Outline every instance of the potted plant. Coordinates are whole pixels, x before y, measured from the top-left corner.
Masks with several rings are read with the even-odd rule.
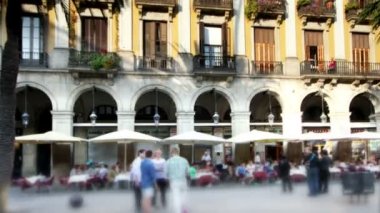
[[[245,7],[245,14],[247,18],[252,19],[257,15],[258,11],[258,5],[257,0],[248,0],[248,1]]]
[[[297,10],[298,10],[303,7],[310,5],[312,3],[311,0],[298,0],[297,3]]]
[[[357,2],[352,0],[350,0],[345,6],[345,11],[346,13],[351,11],[355,11],[359,9],[359,6]]]
[[[91,67],[93,69],[97,71],[101,69],[109,70],[117,67],[119,60],[117,56],[110,54],[94,54],[91,58],[89,62],[89,64]]]
[[[324,3],[327,9],[333,9],[334,7],[334,0],[324,0]]]

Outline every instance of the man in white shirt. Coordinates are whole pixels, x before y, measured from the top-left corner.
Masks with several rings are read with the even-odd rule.
[[[138,155],[134,160],[131,165],[131,173],[130,171],[131,178],[132,188],[133,186],[135,197],[135,206],[136,212],[140,212],[141,210],[141,204],[142,194],[140,185],[141,179],[141,163],[145,156],[145,150],[142,149],[138,151]]]

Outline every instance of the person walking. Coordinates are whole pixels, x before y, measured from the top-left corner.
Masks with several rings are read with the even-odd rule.
[[[292,192],[292,185],[290,177],[290,171],[291,167],[289,162],[286,156],[282,155],[278,166],[279,176],[282,182],[282,186],[283,192],[288,192],[286,191]]]
[[[328,154],[327,150],[322,150],[321,154],[322,156],[320,162],[319,185],[319,189],[321,193],[327,193],[328,191],[328,184],[330,176],[330,173],[329,168],[331,167],[332,163],[332,161]]]
[[[145,157],[142,161],[141,164],[141,183],[142,199],[143,197],[142,203],[142,207],[143,213],[151,213],[152,211],[152,200],[154,192],[156,178],[155,175],[155,168],[152,159],[152,151],[148,149],[145,153]]]
[[[156,201],[158,193],[158,191],[160,192],[161,202],[163,208],[167,207],[166,206],[166,192],[168,183],[166,175],[166,160],[160,156],[162,156],[162,152],[159,148],[158,150],[156,150],[154,154],[154,158],[152,159],[155,169],[155,173],[157,189],[156,187],[155,189],[152,203],[154,207],[155,206],[157,205]]]
[[[137,154],[137,156],[134,160],[131,165],[131,169],[130,176],[131,181],[134,192],[135,202],[135,208],[136,212],[140,212],[141,210],[141,195],[142,197],[140,184],[141,180],[141,163],[144,158],[145,152],[145,150],[141,149],[140,149]]]
[[[179,156],[179,150],[176,146],[171,149],[171,158],[167,162],[167,176],[169,180],[172,193],[173,209],[173,213],[183,213],[188,211],[185,206],[185,202],[187,194],[187,190],[188,186],[187,183],[187,179],[189,167],[188,161],[184,158]]]
[[[308,156],[305,162],[305,165],[307,169],[307,178],[309,190],[309,196],[315,196],[318,194],[319,190],[319,167],[318,148],[316,147],[312,147],[312,151]]]

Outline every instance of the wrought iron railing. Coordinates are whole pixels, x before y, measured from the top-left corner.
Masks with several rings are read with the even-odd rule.
[[[217,10],[224,9],[228,9],[232,10],[233,8],[233,0],[194,0],[194,8],[208,8]]]
[[[154,5],[158,6],[167,5],[176,5],[176,0],[137,0],[134,2],[138,5]]]
[[[283,66],[282,62],[276,61],[252,61],[252,74],[257,75],[282,75],[283,73]]]
[[[266,14],[269,13],[285,13],[286,9],[286,6],[284,0],[267,0],[265,1],[258,1],[258,13]]]
[[[87,67],[92,68],[90,67],[100,66],[100,68],[112,68],[118,68],[120,59],[116,53],[112,52],[105,53],[95,52],[72,50],[74,49],[70,50],[69,63],[69,67]]]
[[[336,11],[334,5],[333,7],[333,3],[331,7],[326,6],[327,3],[324,3],[324,1],[320,1],[320,3],[315,2],[311,1],[313,2],[309,4],[304,6],[300,6],[298,9],[298,15],[300,16],[304,16],[320,18],[327,17],[335,17]]]
[[[351,0],[345,5],[345,9],[346,19],[349,20],[354,19],[354,20],[358,19],[358,15],[362,9],[364,9],[366,5],[367,5],[373,2],[373,0]]]
[[[168,71],[172,71],[173,69],[173,59],[170,57],[148,57],[144,56],[142,57],[138,57],[137,64],[137,68],[140,70],[155,70]]]
[[[42,67],[47,67],[48,58],[48,54],[44,52],[24,52],[24,51],[20,53],[20,66],[25,66]]]
[[[214,56],[196,55],[198,56],[194,56],[193,67],[194,65],[194,71],[200,70],[221,71],[226,71],[235,72],[236,70],[235,58],[230,56]]]
[[[329,75],[352,76],[380,76],[380,63],[357,62],[335,61],[320,61],[316,62],[312,61],[302,61],[300,67],[301,75],[313,74],[320,75]]]

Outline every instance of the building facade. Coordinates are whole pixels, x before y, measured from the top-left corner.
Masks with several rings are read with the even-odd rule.
[[[109,0],[101,1],[79,0],[36,0],[23,2],[22,33],[20,44],[20,70],[17,86],[17,134],[22,135],[52,130],[84,138],[88,138],[119,129],[130,129],[163,138],[191,130],[206,132],[227,138],[254,129],[278,132],[288,136],[299,134],[306,131],[329,131],[339,133],[348,133],[365,129],[376,130],[380,127],[380,44],[376,37],[379,31],[372,28],[368,21],[358,22],[357,14],[367,1],[331,1],[314,0],[308,5],[299,5],[297,0],[273,0],[261,1],[251,0]],[[18,147],[18,170],[24,174],[51,172],[50,160],[67,172],[68,166],[64,163],[83,164],[89,159],[111,163],[127,158],[128,163],[133,159],[135,150],[141,147],[153,147],[146,144],[119,145],[115,144],[33,145],[26,144]],[[195,146],[195,159],[199,158],[205,149],[234,154],[235,161],[249,160],[256,151],[268,158],[275,158],[287,144],[255,144],[219,147]],[[4,46],[6,39],[5,26],[6,2],[2,1],[0,45]],[[22,116],[25,111],[29,114],[29,125],[23,126]],[[182,147],[182,154],[191,160],[191,152],[188,147]],[[97,115],[96,124],[91,123],[90,116],[93,112]],[[153,117],[156,113],[160,115],[159,122],[155,124]]]

